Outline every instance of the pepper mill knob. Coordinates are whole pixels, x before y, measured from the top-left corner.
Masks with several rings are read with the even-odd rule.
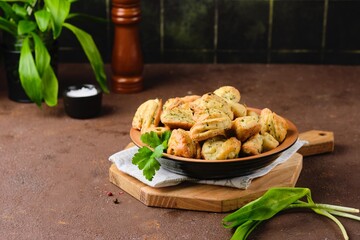
[[[114,38],[111,67],[112,71],[112,90],[116,93],[129,93],[138,92],[143,89],[143,59],[140,45],[139,34],[139,28],[138,24],[140,21],[141,15],[140,4],[140,0],[112,0],[112,20],[114,24]]]

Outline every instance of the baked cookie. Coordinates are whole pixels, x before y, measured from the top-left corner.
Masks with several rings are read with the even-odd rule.
[[[247,109],[245,105],[239,103],[229,102],[228,102],[234,115],[234,118],[242,117],[247,115]]]
[[[228,101],[236,103],[240,102],[241,96],[239,90],[234,87],[230,86],[222,86],[214,91],[215,94],[223,98]]]
[[[192,110],[194,113],[194,120],[196,121],[201,118],[202,118],[202,115],[208,115],[215,111],[224,113],[231,120],[233,119],[234,115],[231,109],[231,107],[226,100],[218,96],[213,93],[207,93],[202,96],[198,99],[191,103],[190,106]]]
[[[165,131],[169,131],[170,129],[170,128],[166,126],[162,127],[163,126],[154,127],[156,126],[152,126],[147,128],[142,128],[141,130],[141,134],[143,134],[149,132],[154,132],[159,136],[161,136]]]
[[[262,134],[261,135],[263,139],[263,152],[271,150],[275,148],[279,145],[279,142],[270,134],[266,132]]]
[[[172,155],[189,158],[200,158],[201,156],[201,148],[198,142],[193,140],[190,136],[189,132],[182,129],[174,129],[172,132],[170,137],[168,143],[167,153]]]
[[[241,152],[245,154],[246,155],[257,155],[262,153],[263,149],[262,144],[263,146],[263,140],[262,136],[258,133],[251,137],[245,142],[242,144],[241,148]]]
[[[242,117],[239,117],[232,121],[232,129],[235,133],[236,137],[242,142],[246,141],[247,139],[256,134],[260,132],[261,128],[258,117],[256,116],[246,116]]]
[[[234,137],[227,139],[223,137],[218,136],[213,138],[206,140],[202,146],[201,153],[202,158],[206,160],[219,160],[232,159],[237,157],[240,151],[241,147],[241,142]]]
[[[146,129],[152,127],[156,127],[159,125],[162,106],[162,101],[163,100],[155,98],[157,99],[152,99],[148,100],[140,105],[137,110],[133,118],[132,123],[132,127],[141,130],[142,128]]]
[[[162,113],[160,118],[162,123],[172,129],[180,128],[188,130],[193,126],[195,122],[193,117],[193,113],[190,107],[190,103],[201,97],[197,96],[188,96],[180,98],[179,97],[173,98],[168,99],[164,104]]]
[[[274,132],[270,133],[275,139],[281,143],[282,142],[283,142],[286,137],[288,128],[288,125],[285,119],[275,113],[273,113],[273,127],[274,125],[273,131]]]
[[[220,116],[216,118],[202,118],[197,121],[191,128],[190,131],[190,137],[196,141],[203,141],[216,136],[220,135],[225,136],[226,134],[226,130],[231,128],[231,120],[226,116]]]
[[[257,116],[259,119],[260,114],[253,110],[249,109],[247,109],[246,117],[247,116]]]
[[[280,143],[284,140],[287,134],[288,125],[285,119],[273,112],[269,109],[268,108],[264,108],[261,112],[260,116],[259,121],[261,125],[261,132],[263,135],[266,131],[270,134]]]

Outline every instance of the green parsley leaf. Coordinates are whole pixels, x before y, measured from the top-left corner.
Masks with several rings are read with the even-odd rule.
[[[142,134],[140,138],[143,143],[146,144],[152,148],[156,148],[155,147],[162,144],[162,142],[160,138],[155,132],[151,131],[152,132],[149,132]]]
[[[149,147],[145,146],[140,148],[137,153],[133,156],[132,161],[133,165],[137,165],[140,170],[143,170],[143,174],[147,180],[152,181],[153,178],[157,170],[159,170],[161,166],[157,159],[158,158],[162,157],[163,152],[167,149],[168,143],[171,133],[169,130],[158,136],[155,132],[151,132],[142,134],[140,138],[142,142],[148,145]],[[153,151],[148,147],[155,149]]]

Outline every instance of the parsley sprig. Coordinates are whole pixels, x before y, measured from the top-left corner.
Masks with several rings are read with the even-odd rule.
[[[170,131],[166,131],[159,136],[156,132],[150,131],[152,132],[145,133],[140,136],[142,142],[147,145],[143,147],[139,148],[138,152],[133,156],[132,161],[133,164],[138,166],[139,169],[143,171],[143,175],[147,180],[151,181],[155,175],[156,171],[159,170],[161,165],[157,159],[158,158],[162,157],[163,152],[167,149],[168,145],[168,141],[170,137],[171,133]]]

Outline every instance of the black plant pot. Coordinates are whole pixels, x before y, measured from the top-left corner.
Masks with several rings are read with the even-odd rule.
[[[7,80],[8,90],[8,95],[9,99],[10,99],[17,102],[26,103],[30,103],[32,102],[27,95],[24,90],[22,86],[20,81],[18,69],[19,65],[20,52],[18,51],[13,51],[4,49],[4,60]]]
[[[24,38],[16,38],[9,34],[5,33],[3,35],[3,42],[2,47],[4,58],[4,62],[6,74],[8,89],[8,95],[9,99],[17,102],[26,103],[32,103],[32,102],[24,90],[21,83],[18,70],[19,66],[20,55],[23,39]],[[52,36],[49,32],[49,34],[40,36],[45,43],[51,56],[51,65],[56,75],[57,73],[57,62],[58,48],[57,41],[52,40]]]

